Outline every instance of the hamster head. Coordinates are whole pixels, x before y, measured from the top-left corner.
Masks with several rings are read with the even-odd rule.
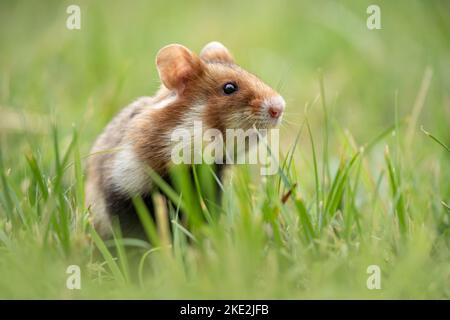
[[[285,102],[281,95],[254,75],[246,71],[237,65],[229,51],[220,42],[211,42],[205,46],[198,56],[182,45],[174,44],[162,48],[157,54],[156,63],[162,84],[169,90],[177,93],[177,104],[199,114],[202,120],[210,127],[223,131],[228,128],[233,129],[248,129],[254,126],[260,129],[273,128],[280,123],[285,107]]]

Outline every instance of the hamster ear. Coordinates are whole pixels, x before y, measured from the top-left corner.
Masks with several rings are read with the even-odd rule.
[[[184,46],[177,44],[172,44],[166,46],[159,50],[156,59],[156,63],[160,78],[162,82],[168,89],[175,90],[179,92],[183,91],[187,82],[200,76],[203,71],[203,63],[200,58]]]
[[[202,50],[200,54],[200,56],[203,60],[208,61],[214,61],[228,63],[234,63],[234,60],[231,54],[225,46],[219,42],[215,41],[208,43]]]

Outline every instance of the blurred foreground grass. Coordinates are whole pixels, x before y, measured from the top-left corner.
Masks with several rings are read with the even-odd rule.
[[[0,1],[0,298],[449,298],[450,292],[450,155],[445,146],[450,146],[450,7],[445,1],[380,1],[382,30],[369,31],[366,27],[366,9],[371,1],[284,1],[272,2],[132,1],[76,1],[82,9],[82,30],[70,31],[65,28],[66,7],[75,2],[53,1]],[[150,249],[147,243],[127,239],[104,244],[91,233],[83,203],[83,165],[94,138],[117,111],[138,96],[153,94],[159,84],[153,60],[159,47],[177,41],[197,51],[210,40],[219,40],[228,46],[240,64],[280,90],[288,103],[286,120],[281,133],[284,149],[282,175],[261,179],[254,168],[236,166],[224,186],[224,207],[208,224],[201,224],[191,234],[179,227],[174,214],[174,239],[161,238],[161,230],[150,233],[160,247]],[[66,289],[66,268],[74,263],[82,269],[82,291]],[[382,271],[381,290],[367,290],[367,266],[378,265]],[[195,203],[205,190],[183,193]],[[191,214],[205,214],[202,206],[193,206]]]

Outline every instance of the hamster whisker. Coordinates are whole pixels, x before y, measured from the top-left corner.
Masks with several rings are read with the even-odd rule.
[[[282,119],[281,123],[284,124],[285,124],[295,127],[300,127],[302,126],[298,123],[291,122],[284,119]]]

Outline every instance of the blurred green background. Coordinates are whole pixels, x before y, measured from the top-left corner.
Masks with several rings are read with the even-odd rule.
[[[319,93],[318,68],[323,70],[328,101],[337,101],[331,115],[356,136],[359,142],[364,142],[393,121],[394,112],[394,94],[398,91],[400,116],[409,113],[415,101],[426,66],[433,69],[433,80],[420,121],[440,137],[450,137],[448,121],[449,116],[450,59],[449,20],[450,4],[445,1],[378,1],[381,11],[382,30],[369,30],[366,26],[367,8],[371,1],[169,1],[45,1],[35,2],[2,0],[0,9],[0,30],[1,106],[9,111],[43,115],[54,113],[63,126],[84,124],[83,131],[88,142],[118,110],[138,96],[153,94],[159,85],[154,61],[157,50],[168,43],[180,43],[198,52],[207,41],[216,40],[223,42],[233,53],[240,64],[280,90],[288,102],[287,112],[301,114],[307,101],[312,102]],[[81,30],[67,30],[66,25],[66,7],[71,4],[78,4],[81,9]],[[11,133],[6,122],[1,130]],[[28,123],[39,131],[36,123]]]
[[[329,121],[329,166],[335,170],[341,157],[353,142],[358,147],[370,141],[397,122],[404,121],[406,130],[389,135],[369,151],[365,175],[373,174],[372,181],[380,180],[379,195],[367,186],[357,193],[355,202],[367,223],[367,240],[379,239],[386,242],[372,244],[373,253],[387,261],[403,250],[391,248],[388,234],[395,228],[385,224],[391,204],[383,158],[385,145],[395,146],[394,157],[403,178],[406,205],[417,220],[411,232],[411,247],[401,254],[392,277],[391,287],[383,297],[449,297],[448,287],[450,271],[448,260],[449,227],[450,173],[448,152],[419,130],[421,125],[448,146],[450,141],[450,1],[444,1],[158,1],[16,1],[0,0],[0,146],[9,188],[24,193],[23,202],[27,202],[31,176],[24,154],[34,153],[50,177],[53,172],[51,123],[57,123],[61,150],[69,144],[73,127],[77,128],[82,156],[87,155],[95,138],[118,111],[139,96],[152,95],[158,88],[159,82],[154,62],[157,51],[166,44],[180,43],[197,52],[209,41],[218,40],[230,49],[239,64],[279,90],[287,102],[285,121],[281,129],[284,151],[293,144],[305,118],[305,105],[309,104],[308,117],[320,159],[326,128],[320,96],[320,80],[322,76]],[[329,247],[329,265],[324,257],[294,263],[287,273],[272,260],[267,263],[273,286],[262,293],[263,297],[290,297],[293,291],[296,297],[358,297],[363,291],[366,297],[380,297],[355,288],[355,283],[349,281],[351,266],[360,266],[362,271],[371,261],[370,251],[355,256],[349,263],[346,254],[350,247],[358,248],[362,239],[355,237],[347,243],[340,238]],[[23,273],[0,274],[0,297],[72,296],[55,288],[64,275],[52,280],[50,273],[66,263],[58,254],[49,254],[43,259],[34,249],[13,257],[7,240],[1,234],[0,270],[12,270],[27,263],[37,268],[29,274],[46,274],[49,282],[20,287]],[[300,151],[295,160],[299,184],[307,202],[314,203],[314,179],[310,140],[304,133],[299,140]],[[68,30],[66,7],[75,3],[81,7],[81,30]],[[381,30],[368,30],[366,7],[375,3],[381,7]],[[203,280],[196,290],[200,297],[212,297],[214,279]],[[182,297],[191,292],[189,285],[179,292],[173,283],[160,293],[167,297]],[[280,278],[301,274],[302,287],[285,289]],[[10,238],[17,240],[17,249],[33,241],[19,232]],[[229,281],[231,296],[239,298],[240,286]],[[124,290],[105,293],[122,297],[136,292]],[[283,257],[280,261],[288,260],[285,249],[276,251]],[[244,297],[260,297],[256,290],[252,296],[249,288]],[[304,276],[303,270],[314,270],[314,275]],[[99,293],[94,290],[83,293],[92,297]],[[372,208],[369,198],[381,201]],[[7,228],[2,215],[0,231]],[[71,178],[65,182],[69,187],[76,183]],[[50,266],[48,261],[61,261]]]

